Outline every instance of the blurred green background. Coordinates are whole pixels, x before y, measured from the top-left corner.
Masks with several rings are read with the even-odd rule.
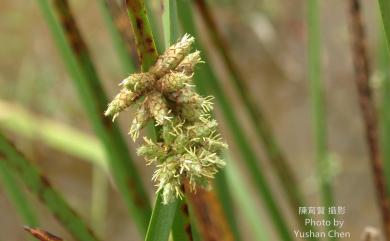
[[[262,107],[280,145],[297,177],[309,206],[321,206],[316,172],[307,71],[306,1],[258,0],[221,0],[208,2],[238,67],[242,73],[249,88],[247,94],[255,97],[258,105]],[[94,136],[77,94],[35,1],[15,0],[0,1],[0,130],[13,140],[21,151],[38,165],[76,210],[91,222],[92,168],[88,162],[65,153],[47,144],[35,133],[30,136],[14,125],[9,116],[16,113],[23,113],[37,120],[37,128],[46,128],[44,119],[74,128],[90,136]],[[346,1],[329,0],[320,2],[322,79],[324,86],[329,153],[334,181],[333,187],[336,205],[346,207],[347,213],[339,219],[345,220],[345,231],[350,231],[354,240],[358,240],[366,227],[371,226],[381,229],[380,215],[377,207],[361,117],[354,83]],[[124,73],[114,48],[98,4],[94,1],[70,0],[71,6],[105,87],[111,98],[118,90],[117,84],[130,73]],[[207,34],[203,34],[206,26],[196,10],[197,22],[201,34],[198,40],[205,45],[213,67],[216,72],[248,138],[262,161],[261,165],[268,178],[287,219],[293,223],[293,219],[270,165],[245,113],[239,98],[227,79],[231,78],[223,65],[221,59]],[[104,235],[112,241],[127,240],[141,240],[128,214],[122,200],[110,181],[107,208],[104,224]],[[383,74],[377,68],[380,51],[381,29],[377,2],[363,0],[362,4],[367,35],[368,49],[373,71],[372,80],[376,98],[380,103]],[[260,217],[269,235],[269,240],[278,240],[267,217],[265,208],[258,196],[252,194],[255,189],[241,163],[239,154],[217,105],[216,112],[223,134],[230,146],[230,152],[241,172],[255,205],[252,210]],[[8,241],[26,240],[27,236],[21,228],[23,224],[0,184],[0,239]],[[40,217],[42,227],[69,240],[73,240],[41,204],[34,198],[30,198]],[[139,158],[136,163],[151,197],[155,194],[155,189],[150,179],[153,171]],[[253,240],[248,222],[239,205],[235,203],[237,218],[244,240]],[[131,118],[131,112],[118,118],[121,128],[125,134]],[[154,15],[160,14],[159,0],[153,3]],[[134,144],[127,138],[130,150],[134,152]]]

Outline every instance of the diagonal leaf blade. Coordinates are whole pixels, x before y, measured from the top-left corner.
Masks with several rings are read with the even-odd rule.
[[[135,166],[129,153],[125,142],[119,130],[118,126],[114,124],[108,119],[102,116],[108,102],[99,79],[89,56],[88,51],[71,14],[67,1],[61,0],[54,1],[54,8],[62,22],[59,22],[53,9],[47,0],[37,0],[39,5],[52,33],[54,39],[78,91],[81,100],[90,119],[92,125],[97,135],[100,139],[104,147],[117,185],[126,202],[128,208],[141,234],[145,234],[149,217],[151,212],[147,195]]]
[[[0,136],[0,156],[4,157],[0,161],[10,170],[16,175],[18,175],[23,182],[49,209],[52,213],[77,240],[84,241],[96,241],[98,240],[87,225],[85,223],[75,212],[57,191],[52,187],[47,179],[39,173],[36,167],[21,154],[15,148],[1,133]]]
[[[33,207],[30,204],[24,192],[18,184],[18,183],[13,172],[11,172],[5,164],[6,161],[0,159],[0,179],[10,200],[12,201],[12,203],[16,208],[22,218],[24,223],[33,226],[38,226],[38,219]]]

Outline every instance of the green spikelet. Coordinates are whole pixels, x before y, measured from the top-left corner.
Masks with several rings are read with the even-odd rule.
[[[141,96],[142,95],[146,92],[152,90],[155,80],[155,76],[152,75],[154,74],[146,73],[137,73],[131,75],[127,78],[121,82],[120,86],[122,86],[127,89]]]
[[[147,96],[145,100],[145,103],[148,107],[149,112],[154,119],[157,125],[162,125],[171,118],[169,115],[170,111],[168,107],[168,105],[165,99],[161,93],[154,91]]]
[[[166,93],[168,94],[179,90],[189,85],[190,81],[191,83],[192,76],[187,75],[181,72],[175,72],[171,71],[173,72],[168,73],[159,79],[156,84],[157,84],[157,88],[159,88],[161,92]]]
[[[144,103],[141,104],[140,103],[137,109],[136,114],[134,118],[130,127],[129,133],[133,140],[135,141],[139,136],[139,132],[147,123],[151,118],[151,116]]]
[[[188,54],[176,68],[176,71],[185,73],[187,75],[191,75],[194,73],[196,65],[203,62],[201,59],[200,55],[200,51],[196,51],[193,53]]]
[[[109,105],[107,109],[104,114],[107,116],[112,116],[113,122],[117,116],[118,116],[120,112],[129,107],[138,96],[134,93],[129,90],[125,89],[122,89],[116,96],[112,102]]]
[[[151,67],[150,72],[154,74],[158,77],[160,77],[168,73],[170,70],[174,70],[179,64],[189,53],[190,52],[191,46],[195,40],[194,38],[187,34],[183,36],[183,37],[179,42],[169,47],[163,54],[159,56],[154,66]]]
[[[155,143],[150,139],[144,136],[144,140],[145,144],[138,148],[137,151],[137,155],[145,157],[148,161],[147,164],[149,165],[154,162],[161,163],[165,160],[167,155],[167,151],[161,144]]]

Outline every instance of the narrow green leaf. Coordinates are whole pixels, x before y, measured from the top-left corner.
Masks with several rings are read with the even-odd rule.
[[[32,207],[23,191],[14,177],[14,175],[8,168],[5,164],[6,161],[0,159],[0,179],[9,198],[11,202],[19,213],[24,223],[31,226],[38,226],[38,219],[33,207]]]
[[[326,207],[334,206],[334,199],[332,190],[331,169],[328,156],[326,129],[327,131],[324,103],[324,98],[321,80],[321,56],[320,33],[321,30],[319,20],[319,11],[318,0],[307,0],[308,7],[307,11],[308,31],[308,74],[311,104],[312,108],[312,117],[316,154],[317,170],[322,198],[322,204]],[[324,215],[328,220],[332,217],[327,213]],[[337,238],[333,238],[329,237],[329,240],[337,240]],[[328,231],[332,229],[331,225],[330,227],[327,227]]]
[[[34,115],[19,105],[11,104],[0,100],[0,125],[3,129],[11,131],[25,138],[43,142],[48,146],[82,159],[91,161],[93,165],[98,166],[108,172],[108,164],[101,143],[93,137],[85,134],[81,131],[56,121]]]
[[[229,188],[229,186],[227,182],[227,177],[225,168],[218,173],[215,179],[215,183],[214,187],[217,193],[219,199],[221,203],[224,213],[226,217],[235,240],[238,241],[242,240],[241,237],[237,222],[237,218],[235,217],[234,208],[232,197],[232,195],[235,190]],[[227,166],[231,165],[232,161],[229,161]]]
[[[387,144],[390,143],[390,111],[387,109],[390,104],[390,75],[389,71],[390,63],[390,50],[389,52],[390,44],[390,2],[386,0],[378,0],[381,14],[382,18],[382,24],[384,32],[380,38],[381,39],[379,57],[380,55],[379,65],[380,71],[383,77],[382,90],[382,105],[381,112],[382,129],[381,133],[382,143],[382,149],[384,161],[384,168],[386,175],[387,189],[387,193],[390,193],[390,146]]]
[[[390,2],[387,0],[378,0],[381,14],[382,18],[383,25],[386,38],[387,46],[388,51],[389,51],[390,43]]]
[[[190,241],[202,241],[202,239],[198,228],[196,224],[196,219],[194,211],[190,204],[189,206],[188,204],[189,213],[189,217],[191,225],[191,230],[192,238],[194,238]],[[178,240],[180,241],[180,239]]]
[[[145,2],[144,0],[146,10],[149,14],[148,13],[148,18],[150,22],[150,27],[153,33],[154,39],[158,54],[163,52],[165,48],[164,43],[165,43],[163,33],[161,30],[161,26],[160,22],[161,18],[161,12],[158,11],[160,6],[161,6],[159,2],[163,0],[158,1],[150,0],[146,0]],[[157,5],[158,10],[157,11],[153,11],[153,4]]]
[[[221,108],[227,123],[230,129],[234,139],[244,159],[246,165],[251,175],[253,182],[256,184],[260,194],[268,210],[272,221],[280,236],[284,240],[292,240],[291,233],[273,195],[269,186],[261,169],[258,165],[258,158],[244,134],[240,125],[223,90],[223,89],[209,65],[203,65],[195,76],[196,84],[199,92],[204,95],[207,93],[212,93],[216,98]],[[189,33],[197,38],[198,35],[196,31],[192,16],[192,12],[188,1],[181,0],[177,1],[179,19],[185,32]],[[202,51],[204,53],[203,49],[196,41],[195,48]],[[205,56],[201,56],[205,59]]]
[[[162,15],[163,21],[164,42],[166,48],[170,46],[172,44],[179,38],[178,27],[177,11],[176,0],[163,0],[163,4],[162,6],[164,10]]]
[[[233,192],[235,193],[234,197],[240,208],[240,212],[244,214],[246,218],[246,222],[251,228],[253,235],[253,239],[259,241],[264,241],[269,240],[268,238],[269,236],[266,231],[263,227],[264,227],[263,223],[254,209],[256,206],[250,194],[251,192],[246,188],[247,184],[243,181],[244,177],[238,172],[238,168],[236,164],[230,161],[229,164],[226,168],[226,175],[230,189],[235,191]]]
[[[97,239],[85,223],[74,211],[57,191],[53,189],[47,179],[39,173],[36,167],[29,162],[22,154],[18,152],[10,142],[0,133],[0,156],[4,157],[0,160],[4,165],[16,175],[18,175],[23,182],[49,209],[52,213],[64,226],[72,234],[75,239],[82,241],[97,241]]]
[[[390,112],[388,107],[390,106],[390,57],[387,51],[387,49],[385,33],[381,32],[379,39],[380,39],[378,55],[379,55],[379,71],[381,78],[381,83],[382,99],[380,108],[381,126],[381,143],[383,155],[385,175],[387,184],[387,192],[390,193],[390,139]]]
[[[121,134],[119,128],[108,119],[103,116],[104,111],[106,108],[108,101],[90,57],[88,51],[72,16],[67,2],[63,0],[57,0],[53,1],[56,13],[61,17],[63,26],[61,25],[48,1],[49,0],[37,0],[59,50],[78,91],[81,100],[90,119],[92,125],[97,135],[100,139],[105,149],[116,184],[120,192],[123,196],[125,200],[131,215],[142,235],[146,233],[146,229],[151,211],[147,195],[136,168],[128,151],[126,143]],[[64,27],[66,23],[67,28]]]
[[[109,187],[108,178],[105,172],[98,166],[93,166],[92,181],[92,187],[91,210],[91,214],[92,226],[99,236],[103,238],[105,236],[106,226],[107,213],[108,193]]]
[[[160,192],[157,192],[157,198],[155,204],[150,221],[148,229],[146,236],[145,241],[167,241],[168,239],[175,215],[178,202],[177,200],[171,203],[166,205],[162,204],[162,197]]]

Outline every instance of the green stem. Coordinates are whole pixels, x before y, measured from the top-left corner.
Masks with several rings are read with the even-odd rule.
[[[126,143],[123,138],[117,125],[113,124],[108,118],[102,117],[108,101],[90,58],[88,51],[72,16],[67,2],[63,0],[56,0],[53,2],[57,14],[61,20],[61,24],[54,13],[52,8],[47,0],[37,0],[39,5],[52,33],[54,39],[78,91],[81,100],[90,119],[92,125],[97,135],[100,139],[105,149],[116,184],[120,192],[123,196],[130,212],[141,234],[145,234],[149,218],[151,212],[148,199],[135,165],[128,151]]]
[[[86,224],[74,211],[57,191],[53,189],[48,180],[40,174],[36,167],[29,162],[22,154],[18,152],[12,144],[0,133],[0,153],[2,164],[7,166],[7,168],[20,178],[24,183],[49,209],[53,214],[73,236],[76,240],[85,241],[96,241],[98,240]]]
[[[242,131],[241,125],[237,119],[225,94],[215,75],[212,71],[209,65],[204,65],[195,76],[199,93],[204,95],[211,92],[215,96],[217,101],[218,101],[234,139],[242,155],[253,180],[257,187],[271,217],[271,219],[282,240],[292,240],[291,233],[273,195],[262,171],[258,164],[258,158],[247,139]],[[192,16],[192,11],[187,1],[182,0],[177,1],[179,12],[179,18],[186,32],[189,33],[195,37],[198,36],[195,27]],[[196,49],[201,50],[203,49],[196,41],[195,45]]]
[[[332,189],[331,173],[327,147],[327,139],[326,132],[327,128],[323,94],[321,83],[321,57],[320,34],[319,11],[318,0],[308,0],[307,20],[308,22],[308,65],[311,103],[312,107],[312,116],[315,144],[316,148],[317,171],[319,178],[320,188],[322,196],[322,202],[325,207],[329,207],[334,205],[334,201]],[[329,220],[332,216],[326,213],[325,218]],[[328,238],[331,240],[337,240],[337,238]],[[332,227],[327,227],[328,231],[332,229]]]
[[[148,17],[146,13],[145,5],[143,0],[126,0],[127,8],[129,17],[135,38],[136,42],[137,50],[141,64],[141,71],[146,71],[154,64],[157,59],[158,55],[156,48],[155,41],[151,29]]]

